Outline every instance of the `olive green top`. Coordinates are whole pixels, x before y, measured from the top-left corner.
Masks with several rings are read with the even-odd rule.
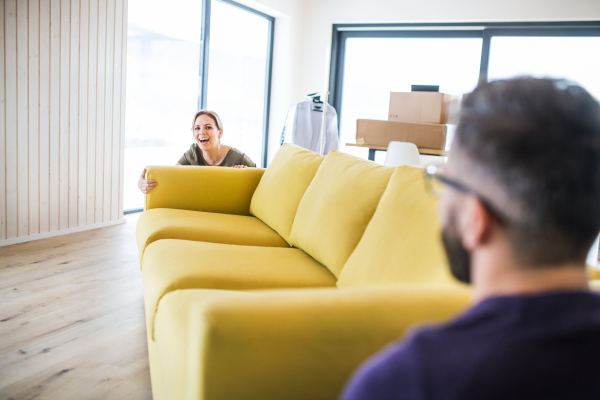
[[[244,165],[248,167],[256,167],[256,164],[244,153],[232,147],[230,147],[228,152],[223,160],[216,166],[229,167],[237,165]],[[202,155],[202,151],[196,143],[191,145],[189,150],[185,152],[178,162],[180,165],[208,166]]]

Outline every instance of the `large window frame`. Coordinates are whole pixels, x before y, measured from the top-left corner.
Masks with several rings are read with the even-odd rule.
[[[519,23],[396,23],[374,24],[333,24],[329,79],[330,103],[337,111],[338,117],[338,132],[340,131],[345,63],[346,41],[350,38],[482,38],[482,46],[479,77],[479,82],[486,82],[488,78],[488,71],[491,39],[496,36],[531,36],[560,37],[600,37],[600,21],[579,21],[575,22],[541,22]]]

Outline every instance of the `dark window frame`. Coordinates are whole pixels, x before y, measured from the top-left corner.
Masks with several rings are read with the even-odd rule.
[[[396,23],[374,24],[334,24],[332,33],[331,58],[329,77],[329,103],[336,109],[338,117],[338,132],[340,132],[341,121],[346,42],[348,38],[395,38],[399,37],[414,38],[482,38],[482,51],[480,65],[479,82],[487,81],[491,39],[496,36],[540,36],[563,37],[600,37],[600,21],[586,21],[566,22],[559,22],[471,23]]]
[[[271,81],[272,77],[273,54],[274,40],[275,18],[271,16],[244,5],[231,0],[213,0],[233,6],[242,10],[259,16],[267,20],[269,24],[269,30],[267,56],[266,76],[265,83],[265,104],[263,117],[262,138],[262,151],[260,163],[261,167],[265,169],[267,162],[268,138],[268,130],[270,114]],[[203,0],[201,37],[200,68],[199,72],[201,85],[198,102],[199,109],[204,109],[207,105],[207,97],[209,69],[210,33],[211,0]]]

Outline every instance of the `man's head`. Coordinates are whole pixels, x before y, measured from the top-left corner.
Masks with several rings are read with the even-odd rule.
[[[441,205],[444,228],[443,237],[453,271],[458,278],[464,281],[470,280],[470,261],[474,252],[492,240],[496,243],[504,243],[514,260],[529,267],[579,263],[583,266],[588,252],[600,229],[600,105],[582,88],[561,80],[521,78],[482,84],[464,98],[460,118],[447,168],[447,177],[463,184],[475,193],[470,193],[450,188],[444,192]]]

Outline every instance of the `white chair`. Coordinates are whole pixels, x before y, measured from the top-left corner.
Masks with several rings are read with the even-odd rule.
[[[413,143],[394,141],[389,143],[386,156],[384,163],[385,166],[392,166],[411,165],[420,166],[420,155],[417,146]]]

